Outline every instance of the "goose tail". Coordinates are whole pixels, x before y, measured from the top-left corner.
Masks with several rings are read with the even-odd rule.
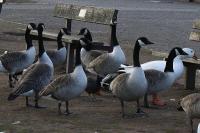
[[[8,101],[10,101],[14,100],[19,96],[14,94],[10,93],[12,94],[9,94],[8,99]]]

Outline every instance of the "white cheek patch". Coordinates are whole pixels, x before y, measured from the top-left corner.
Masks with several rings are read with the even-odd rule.
[[[62,29],[61,28],[61,33],[64,34],[64,30]]]
[[[28,27],[28,29],[33,30],[32,26],[29,24]]]
[[[86,44],[84,41],[80,40],[81,45],[83,46],[87,45]]]
[[[85,29],[84,34],[85,35],[87,35],[88,31],[89,30]]]
[[[143,41],[139,40],[138,41],[140,45],[140,46],[144,46],[145,45]]]
[[[176,55],[180,55],[179,51],[176,49],[175,48]]]
[[[43,29],[45,29],[45,27],[46,26],[42,25]]]

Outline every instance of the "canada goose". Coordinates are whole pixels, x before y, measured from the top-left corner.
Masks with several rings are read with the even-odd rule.
[[[15,73],[21,72],[22,71],[26,68],[30,66],[34,61],[35,60],[36,52],[35,48],[32,43],[32,38],[31,40],[30,34],[31,30],[35,30],[36,29],[36,25],[33,23],[29,23],[27,26],[25,34],[26,46],[26,50],[21,51],[9,52],[8,52],[4,54],[0,57],[0,72],[10,73],[9,74],[9,85],[10,87],[14,87],[13,82],[12,84],[13,79],[11,78],[16,78]]]
[[[39,96],[46,96],[51,95],[51,97],[59,101],[58,106],[58,113],[61,114],[61,104],[64,100],[66,104],[66,113],[64,114],[69,115],[70,113],[68,107],[68,101],[79,96],[85,89],[87,85],[87,78],[84,71],[82,66],[81,63],[80,54],[81,46],[80,44],[76,50],[76,57],[75,68],[73,72],[59,77],[51,82],[51,83],[40,92]]]
[[[67,28],[64,28],[60,29],[60,30],[57,37],[57,49],[47,50],[46,52],[49,57],[53,63],[54,67],[56,67],[60,65],[64,64],[64,63],[66,59],[67,51],[65,47],[62,43],[62,37],[64,34],[69,35],[70,35],[70,33],[68,29]]]
[[[173,73],[177,81],[183,74],[184,70],[184,66],[182,60],[188,58],[192,58],[197,59],[197,58],[193,49],[187,48],[183,48],[182,50],[186,53],[188,54],[186,55],[179,55],[175,57],[173,61],[173,65],[174,73]],[[157,60],[153,61],[150,61],[143,64],[141,66],[143,70],[147,70],[152,69],[164,72],[165,67],[166,65],[166,61],[162,60]],[[152,97],[153,101],[152,99],[152,104],[162,106],[166,104],[160,100],[157,94],[153,94]],[[119,71],[124,71],[122,72],[130,73],[132,70],[133,66],[121,65],[121,67]]]
[[[102,78],[98,76],[95,74],[91,73],[87,71],[85,71],[87,79],[88,79],[87,86],[85,90],[89,95],[89,96],[93,96],[94,99],[95,97],[95,95],[101,96],[100,90],[102,89],[101,84],[100,85]]]
[[[80,41],[81,46],[82,44],[81,53],[81,60],[82,64],[84,67],[84,68],[93,60],[97,57],[101,55],[103,53],[98,51],[92,50],[91,51],[91,47],[92,43],[86,38],[81,38]],[[95,96],[96,95],[100,95],[100,88],[101,90],[100,82],[102,79],[102,78],[93,73],[87,71],[87,69],[84,69],[87,77],[88,79],[88,83],[86,89],[85,89],[88,94],[91,95]]]
[[[200,94],[198,93],[194,93],[189,95],[188,95],[181,99],[181,100],[180,104],[183,110],[185,111],[186,115],[186,116],[191,127],[191,131],[192,133],[194,132],[193,129],[193,119],[198,118],[200,118]],[[180,108],[179,109],[180,111]]]
[[[169,54],[168,57],[164,71],[164,72],[152,69],[146,70],[144,70],[146,78],[148,83],[148,87],[147,92],[144,99],[145,107],[149,107],[148,102],[147,95],[150,94],[156,94],[161,91],[167,90],[168,89],[172,86],[176,79],[174,72],[173,66],[174,64],[174,58],[179,55],[187,55],[181,48],[177,47],[176,47],[172,49]]]
[[[133,59],[134,67],[132,72],[130,73],[124,73],[119,75],[112,81],[110,85],[110,89],[114,95],[118,97],[121,103],[122,113],[122,117],[124,117],[125,116],[124,111],[124,101],[137,101],[137,114],[142,115],[140,114],[144,114],[145,113],[141,110],[139,102],[139,98],[143,97],[145,94],[147,90],[147,81],[145,77],[144,71],[142,69],[140,65],[139,56],[139,54],[141,47],[146,45],[153,44],[153,43],[148,40],[148,39],[144,37],[141,37],[137,39],[133,52]]]
[[[87,70],[93,73],[98,74],[98,75],[103,77],[110,73],[113,73],[117,71],[121,64],[125,63],[126,59],[124,53],[121,48],[119,44],[116,36],[116,28],[114,28],[115,30],[112,30],[112,39],[113,37],[111,44],[113,47],[113,49],[111,53],[105,53],[97,57],[97,58],[90,62],[88,66],[87,65]]]
[[[46,53],[44,48],[43,43],[42,33],[44,28],[44,24],[43,23],[39,23],[37,28],[38,32],[39,53],[39,60],[34,64],[29,67],[22,76],[22,77],[14,90],[10,94],[8,97],[8,101],[13,100],[19,96],[19,95],[23,95],[26,96],[26,105],[29,106],[28,100],[28,96],[33,96],[31,95],[35,94],[35,106],[36,108],[40,108],[40,106],[38,104],[38,94],[41,89],[45,86],[49,84],[53,77],[53,74],[54,70],[52,61],[50,59]]]
[[[92,42],[93,39],[92,38],[91,31],[90,33],[89,29],[85,28],[82,28],[79,33],[78,35],[84,35],[84,39],[82,39],[80,43],[81,43],[82,47],[81,52],[81,59],[82,63],[84,66],[84,68],[89,65],[89,63],[99,56],[103,54],[103,52],[98,50],[91,50]]]
[[[96,50],[91,50],[92,42],[86,38],[81,38],[80,43],[82,45],[81,52],[81,61],[84,67],[84,68],[88,69],[86,68],[90,63],[91,62],[98,57],[104,53]]]

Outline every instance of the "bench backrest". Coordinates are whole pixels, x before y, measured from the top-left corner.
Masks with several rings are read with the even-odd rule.
[[[74,5],[66,4],[57,4],[55,7],[54,12],[54,16],[56,17],[60,17],[71,20],[83,21],[91,23],[94,23],[108,25],[113,25],[117,23],[117,16],[118,10],[114,9],[106,8],[101,8],[85,6]]]
[[[193,30],[190,35],[189,40],[196,41],[200,41],[200,20],[195,20],[193,23],[193,27],[192,25]]]

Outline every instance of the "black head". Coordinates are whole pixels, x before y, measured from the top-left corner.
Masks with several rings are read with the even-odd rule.
[[[87,35],[89,31],[87,28],[82,28],[78,34],[79,35]]]
[[[82,47],[86,46],[92,43],[86,38],[80,38],[80,40],[79,40]]]
[[[67,34],[65,35],[70,35],[71,33],[68,28],[61,28],[60,31],[62,34],[62,35]]]
[[[37,30],[41,32],[45,29],[45,27],[44,23],[39,23],[37,27]]]
[[[145,37],[140,37],[137,39],[137,43],[138,42],[140,46],[151,45],[149,44],[154,44],[154,43],[150,41]]]
[[[91,41],[86,38],[80,38],[79,42],[80,40],[80,45],[88,51],[91,50],[91,45],[92,45]]]
[[[27,29],[32,30],[36,30],[37,28],[36,24],[34,23],[30,23],[27,25]]]
[[[179,47],[176,47],[172,49],[175,51],[176,56],[179,55],[189,55],[187,53],[183,51],[183,49]]]

